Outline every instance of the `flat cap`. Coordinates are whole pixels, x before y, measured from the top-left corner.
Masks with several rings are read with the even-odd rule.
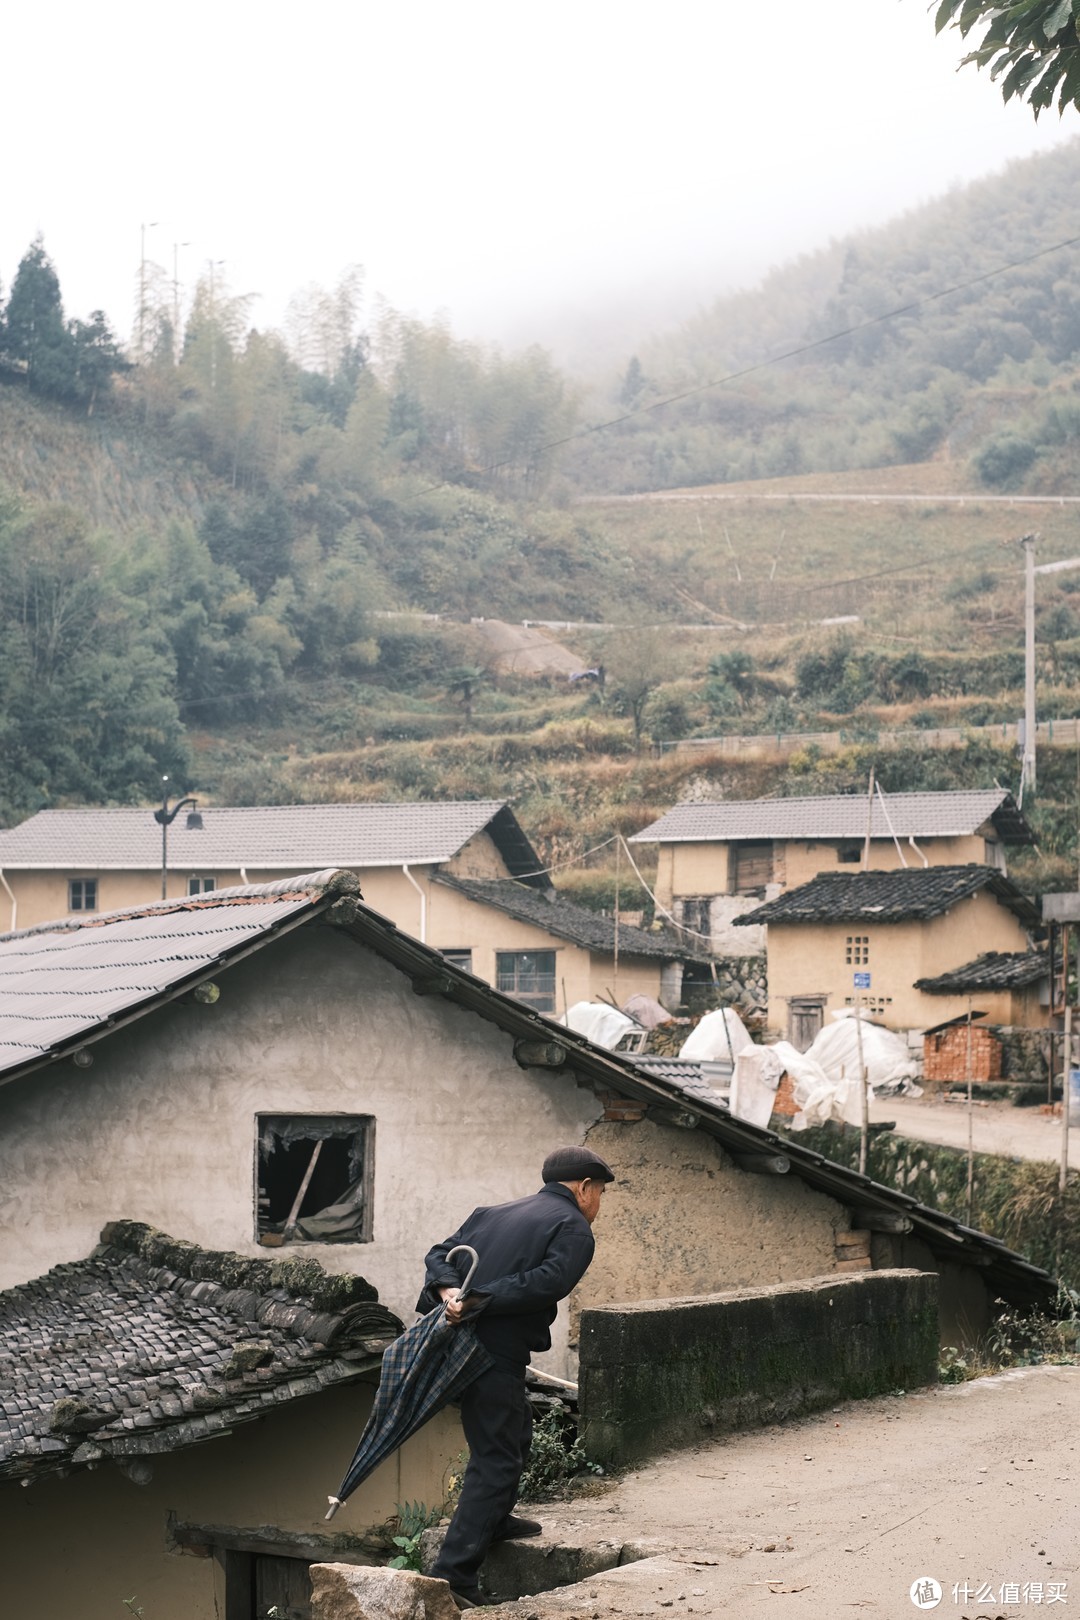
[[[610,1182],[615,1181],[615,1175],[607,1164],[599,1155],[585,1147],[567,1146],[555,1149],[547,1156],[542,1167],[542,1178],[544,1183],[557,1182],[569,1182],[589,1179]]]

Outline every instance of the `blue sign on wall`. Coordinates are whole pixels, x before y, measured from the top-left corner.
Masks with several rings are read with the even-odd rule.
[[[871,976],[870,972],[855,972],[853,976],[854,986],[855,990],[869,990],[871,987]]]

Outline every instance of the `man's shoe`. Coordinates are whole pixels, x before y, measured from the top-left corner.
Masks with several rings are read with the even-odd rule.
[[[467,1592],[465,1592],[450,1587],[451,1595],[460,1612],[479,1607],[493,1606],[498,1600],[484,1596],[477,1587]]]
[[[537,1521],[510,1514],[493,1537],[493,1541],[499,1541],[528,1538],[542,1533],[542,1524]]]

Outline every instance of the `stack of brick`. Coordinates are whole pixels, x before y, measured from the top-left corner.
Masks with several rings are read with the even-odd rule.
[[[774,1119],[778,1116],[783,1120],[791,1120],[799,1111],[799,1105],[795,1102],[793,1081],[786,1071],[781,1075],[772,1112]]]
[[[970,1042],[970,1074],[973,1081],[1000,1080],[1002,1073],[1002,1050],[1000,1040],[988,1029],[973,1024],[969,1030],[966,1021],[924,1036],[924,1079],[928,1082],[962,1082],[967,1080],[969,1071],[969,1038]]]
[[[841,1272],[851,1272],[872,1269],[870,1246],[871,1235],[869,1230],[851,1230],[836,1232],[834,1252],[835,1256],[834,1271]]]

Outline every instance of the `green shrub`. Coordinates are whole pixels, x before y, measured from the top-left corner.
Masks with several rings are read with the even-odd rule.
[[[602,1474],[601,1466],[588,1461],[570,1414],[560,1406],[554,1406],[534,1423],[529,1459],[519,1487],[519,1501],[548,1501],[567,1497],[574,1479],[584,1473]]]
[[[1007,433],[987,442],[973,460],[975,471],[983,483],[997,487],[1018,482],[1033,464],[1038,454],[1037,447],[1030,440],[1011,433]]]

